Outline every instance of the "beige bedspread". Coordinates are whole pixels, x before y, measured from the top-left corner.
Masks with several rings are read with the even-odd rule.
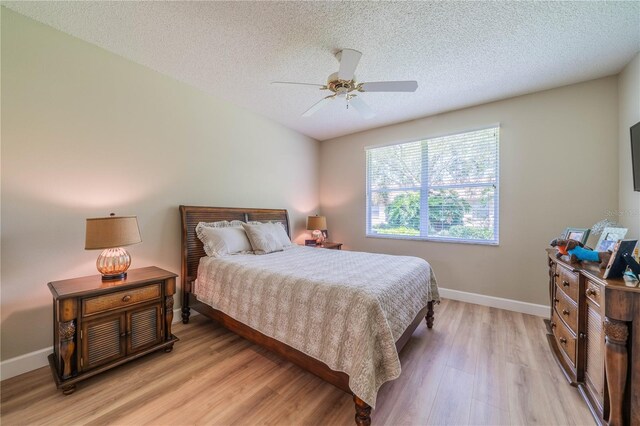
[[[428,301],[439,301],[435,277],[428,262],[419,258],[294,246],[288,250],[264,255],[241,254],[219,258],[201,258],[194,292],[199,300],[268,336],[285,343],[328,365],[331,369],[348,373],[350,389],[370,406],[375,407],[377,391],[382,384],[399,376],[401,368],[395,343]]]

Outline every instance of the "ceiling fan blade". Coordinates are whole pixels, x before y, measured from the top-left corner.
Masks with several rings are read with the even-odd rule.
[[[296,82],[274,81],[270,83],[273,85],[283,84],[290,85],[303,85],[321,87],[326,87],[325,85],[319,84],[308,83]]]
[[[412,92],[416,91],[418,86],[417,81],[385,81],[381,82],[372,82],[360,83],[359,90],[363,92]]]
[[[324,98],[319,101],[302,114],[303,117],[308,117],[310,116],[322,108],[335,98],[335,95],[331,95]]]
[[[369,119],[375,116],[375,113],[371,109],[361,98],[354,95],[350,98],[349,102],[364,119]]]
[[[343,49],[338,55],[339,57],[340,65],[338,73],[338,78],[342,80],[352,80],[354,77],[355,70],[360,60],[362,53],[358,51],[350,49]]]

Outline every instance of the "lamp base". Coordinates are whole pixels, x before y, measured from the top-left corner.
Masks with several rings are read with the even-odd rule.
[[[316,244],[319,245],[323,243],[324,242],[324,238],[321,230],[314,230],[312,233],[313,238],[316,240]]]
[[[102,280],[105,281],[117,280],[124,279],[127,277],[127,273],[125,272],[123,273],[118,274],[102,275]]]
[[[126,272],[131,263],[131,258],[128,252],[123,248],[110,248],[104,250],[97,259],[96,265],[98,270],[101,274],[103,280],[116,280],[126,277]]]

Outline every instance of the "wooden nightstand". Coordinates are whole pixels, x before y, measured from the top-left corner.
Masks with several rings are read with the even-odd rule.
[[[331,242],[326,241],[321,244],[320,244],[313,247],[319,248],[332,249],[337,250],[341,250],[343,243]]]
[[[100,275],[50,282],[48,286],[53,296],[54,333],[54,353],[49,356],[49,362],[57,386],[66,394],[73,393],[76,383],[119,365],[160,349],[170,352],[178,339],[170,332],[173,315],[173,296],[175,292],[175,280],[177,275],[156,267],[147,267],[129,270],[126,278],[121,280],[103,281]]]

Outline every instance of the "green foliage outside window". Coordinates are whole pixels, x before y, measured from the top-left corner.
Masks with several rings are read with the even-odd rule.
[[[429,222],[430,228],[436,231],[446,230],[454,226],[463,224],[464,215],[470,211],[471,207],[468,202],[460,198],[454,191],[433,191],[429,196],[428,202],[429,210]],[[385,208],[385,212],[387,219],[387,228],[395,228],[402,227],[419,230],[420,226],[420,197],[419,193],[409,193],[396,196],[393,202]]]

